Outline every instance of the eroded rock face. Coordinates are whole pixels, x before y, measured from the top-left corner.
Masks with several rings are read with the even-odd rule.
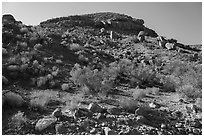
[[[14,17],[12,16],[14,15],[9,14],[5,14],[4,16],[3,14],[2,22],[5,23],[14,23],[16,21]]]

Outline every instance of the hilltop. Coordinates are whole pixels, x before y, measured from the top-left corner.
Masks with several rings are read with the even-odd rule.
[[[92,134],[101,134],[105,135],[114,134],[130,135],[145,134],[166,134],[170,135],[181,134],[202,134],[202,45],[185,45],[172,38],[166,38],[145,25],[144,19],[137,19],[127,15],[108,12],[102,13],[97,13],[55,18],[46,20],[35,26],[26,26],[20,21],[16,21],[12,15],[3,15],[2,20],[2,87],[3,123],[2,130],[3,134],[79,134],[83,135]]]

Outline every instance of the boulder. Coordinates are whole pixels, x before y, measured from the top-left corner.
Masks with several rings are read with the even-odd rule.
[[[166,43],[165,46],[168,50],[176,49],[175,48],[174,43]]]
[[[10,65],[7,67],[8,71],[19,71],[19,66],[17,65]]]
[[[65,83],[61,85],[61,89],[64,91],[69,91],[70,87],[70,85],[66,83]]]
[[[46,78],[48,77],[39,77],[37,80],[37,87],[41,87],[45,85],[46,84],[48,79]]]
[[[61,59],[57,59],[56,62],[58,64],[62,64],[63,63]]]
[[[151,121],[150,121],[145,117],[141,115],[138,115],[136,118],[136,120],[138,123],[148,125],[153,127],[157,127],[159,125],[157,125]]]
[[[57,118],[53,116],[46,116],[46,117],[39,119],[35,126],[35,130],[40,131],[42,131],[47,128],[54,124],[57,120]]]
[[[77,108],[79,109],[75,110],[73,115],[75,119],[77,119],[81,117],[91,117],[92,115],[92,111],[91,113],[88,109],[84,108]]]
[[[21,33],[28,33],[29,31],[27,27],[22,27],[20,30]]]
[[[42,47],[42,44],[36,44],[34,47],[35,50],[39,50],[42,49],[43,45]]]
[[[101,113],[103,110],[103,108],[99,105],[96,103],[91,103],[90,105],[89,103],[88,110],[89,110],[94,113]]]
[[[8,54],[8,51],[4,48],[2,48],[2,55],[4,56]]]
[[[4,102],[5,103],[9,105],[9,106],[16,107],[21,107],[25,102],[23,98],[18,94],[10,91],[6,92],[5,91],[5,95],[4,93],[2,97],[3,98]]]
[[[4,76],[2,76],[2,83],[3,85],[7,85],[9,83],[8,79]]]

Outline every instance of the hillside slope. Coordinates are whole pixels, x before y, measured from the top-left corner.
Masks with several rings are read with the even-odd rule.
[[[201,49],[202,45],[186,45],[179,43],[174,39],[168,39],[158,35],[155,31],[146,27],[143,19],[136,19],[126,15],[108,12],[91,14],[70,16],[50,19],[42,22],[36,26],[26,26],[20,21],[16,21],[12,15],[3,15],[2,21],[2,87],[3,125],[2,130],[3,134],[78,134],[82,135],[89,134],[101,134],[105,135],[114,134],[120,135],[155,134],[169,135],[182,134],[202,134],[202,53]]]

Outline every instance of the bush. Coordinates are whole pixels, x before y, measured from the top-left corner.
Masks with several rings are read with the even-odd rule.
[[[90,66],[81,68],[82,67],[78,64],[75,64],[75,65],[70,73],[71,77],[70,80],[72,80],[75,84],[76,85],[80,87],[86,87],[88,88],[90,93],[93,94],[101,92],[105,92],[107,93],[111,91],[111,88],[113,88],[113,81],[108,69],[106,68],[104,68],[100,71],[96,69],[93,70],[89,67]]]
[[[136,89],[138,88],[132,90],[132,95],[135,101],[136,100],[141,99],[145,97],[146,97],[146,96],[149,91],[144,89]]]
[[[137,101],[126,97],[122,97],[119,99],[119,103],[120,107],[121,107],[125,110],[129,112],[134,112],[136,109],[137,107],[138,109],[138,105]]]
[[[50,90],[35,90],[37,91],[33,91],[30,96],[30,106],[33,108],[41,110],[46,110],[48,105],[51,101],[57,101],[59,100],[58,96],[58,92]]]
[[[161,84],[162,82],[165,90],[163,91],[176,91],[183,95],[184,95],[189,98],[195,99],[198,97],[203,97],[201,96],[202,88],[202,65],[193,63],[187,63],[180,61],[175,61],[170,63],[165,66],[163,71],[163,75],[161,79]]]
[[[193,99],[202,98],[202,91],[196,88],[191,85],[184,85],[180,87],[178,88],[180,89],[176,90],[184,96],[190,99]]]
[[[65,101],[66,105],[65,107],[63,108],[67,110],[67,109],[71,111],[73,111],[79,108],[80,103],[83,99],[84,94],[82,93],[80,93],[74,96],[70,96],[70,94],[65,95],[62,99],[64,103]]]
[[[163,76],[161,79],[161,83],[163,84],[163,91],[166,92],[175,92],[178,87],[180,86],[181,82],[180,78],[173,75],[165,75],[167,76]]]
[[[16,130],[20,130],[28,121],[27,117],[25,115],[24,117],[24,112],[18,111],[18,113],[17,113],[11,117],[10,124],[11,127]]]

